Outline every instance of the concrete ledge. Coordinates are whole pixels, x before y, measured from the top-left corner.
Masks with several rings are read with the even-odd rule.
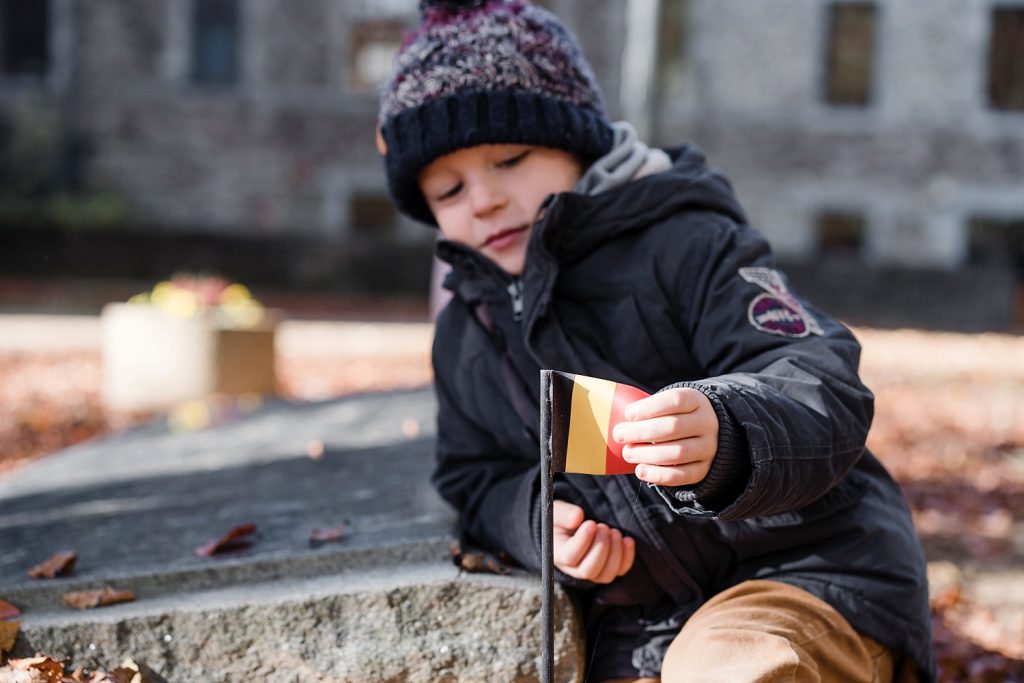
[[[144,662],[170,681],[236,682],[241,681],[361,681],[536,681],[540,648],[539,593],[535,578],[460,574],[452,564],[437,562],[403,564],[300,580],[290,578],[205,591],[176,593],[88,612],[38,611],[26,616],[16,654],[28,655],[38,650],[72,657],[76,663],[112,667],[129,655]],[[557,592],[556,680],[567,682],[580,680],[583,651],[573,610],[564,593]]]
[[[430,389],[365,395],[309,404],[276,402],[200,432],[173,433],[161,422],[69,449],[19,470],[0,481],[0,596],[23,610],[23,629],[15,654],[40,652],[107,668],[131,656],[171,681],[537,681],[540,649],[539,580],[522,572],[506,576],[464,574],[450,561],[453,515],[428,484],[433,461],[433,398]],[[558,592],[557,629],[558,681],[577,681],[581,675],[584,650],[576,616],[565,593]],[[251,547],[223,556],[198,558],[193,549],[242,522],[256,522],[261,537]],[[105,586],[133,590],[137,601],[83,612],[62,605],[62,593]],[[26,569],[64,548],[77,550],[79,559],[72,577],[33,582]],[[311,549],[308,540],[312,527],[327,527],[345,520],[350,531],[341,542]],[[314,460],[304,452],[309,438],[323,441],[323,454]],[[424,430],[413,439],[403,433],[402,422],[414,419]]]

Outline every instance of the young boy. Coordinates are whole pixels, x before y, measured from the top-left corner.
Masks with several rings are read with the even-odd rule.
[[[637,468],[635,476],[561,475],[555,482],[555,563],[561,583],[580,592],[588,631],[588,680],[879,681],[934,676],[923,556],[899,489],[865,446],[874,404],[857,376],[859,346],[849,331],[794,295],[773,263],[765,240],[750,227],[725,178],[709,168],[693,145],[665,152],[646,147],[627,124],[608,123],[594,78],[574,39],[551,14],[518,0],[421,1],[422,26],[405,41],[382,99],[378,138],[392,196],[400,211],[441,229],[438,255],[453,266],[446,285],[454,295],[437,322],[433,357],[439,413],[436,487],[460,513],[465,535],[489,549],[504,551],[529,570],[539,568],[539,369],[550,368],[631,384],[654,394],[631,405],[613,434]]]

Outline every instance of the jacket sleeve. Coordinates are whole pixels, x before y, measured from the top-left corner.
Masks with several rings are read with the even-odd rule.
[[[458,356],[463,340],[459,338],[465,330],[464,321],[455,324],[463,331],[452,330],[450,305],[438,322],[433,351],[435,390],[438,407],[436,464],[431,480],[439,494],[460,514],[463,531],[474,541],[491,550],[503,550],[526,568],[535,571],[539,569],[539,556],[532,529],[539,496],[539,466],[536,462],[504,452],[486,427],[474,419],[467,407],[468,398],[455,393],[455,373],[460,365]]]
[[[695,488],[664,488],[659,491],[677,513],[737,519],[795,511],[809,504],[831,489],[861,457],[873,415],[873,396],[861,383],[858,373],[860,347],[850,331],[793,294],[774,264],[766,240],[756,232],[715,213],[698,213],[688,230],[684,265],[661,263],[659,276],[675,309],[673,318],[707,378],[685,384],[708,394],[720,420],[719,450],[708,477]]]

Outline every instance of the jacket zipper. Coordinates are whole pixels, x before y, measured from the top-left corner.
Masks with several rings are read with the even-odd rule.
[[[510,282],[506,288],[511,300],[514,321],[519,321],[522,319],[524,306],[523,287],[521,279],[517,278]]]

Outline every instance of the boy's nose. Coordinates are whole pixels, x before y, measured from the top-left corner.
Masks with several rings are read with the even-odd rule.
[[[507,203],[507,195],[498,184],[491,182],[478,182],[473,185],[471,196],[474,214],[478,216],[485,216],[502,207]]]

